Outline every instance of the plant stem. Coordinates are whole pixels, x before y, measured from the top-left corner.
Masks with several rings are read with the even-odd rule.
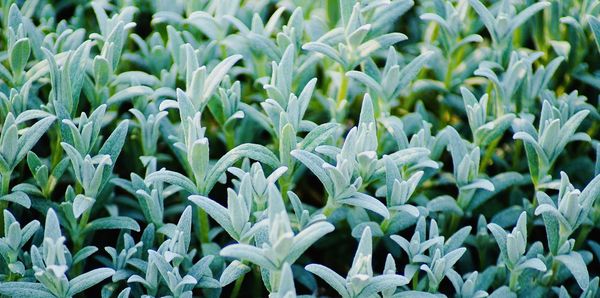
[[[452,235],[456,230],[460,222],[460,218],[458,215],[454,214],[452,214],[450,220],[448,232],[448,237]]]
[[[224,129],[224,133],[225,137],[226,145],[228,151],[233,149],[235,146],[235,134],[234,132],[227,129]]]
[[[198,208],[198,213],[197,213],[199,221],[200,227],[200,237],[199,237],[201,244],[208,243],[209,241],[209,222],[207,213],[201,208]]]
[[[452,75],[453,65],[451,55],[448,55],[447,59],[448,63],[447,64],[447,68],[444,80],[445,89],[450,90],[452,79]]]
[[[347,92],[349,80],[344,71],[341,67],[340,72],[341,80],[339,89],[337,95],[337,104],[336,108],[339,108],[343,100],[345,100],[347,96]]]
[[[509,289],[510,287],[511,291],[516,292],[518,287],[518,282],[519,274],[516,273],[511,271],[510,274]]]
[[[414,276],[413,274],[412,282],[412,286],[413,290],[415,290],[416,291],[418,287],[418,272],[415,272]]]
[[[487,147],[484,154],[483,158],[480,164],[480,168],[479,172],[484,173],[487,167],[490,163],[492,159],[492,157],[497,146],[500,141],[501,137],[498,137],[492,141]]]
[[[289,199],[287,193],[290,188],[292,179],[292,176],[289,174],[285,174],[279,179],[279,183],[283,200],[285,204],[286,203],[287,204]]]
[[[11,174],[10,170],[9,172],[3,173],[1,175],[2,177],[0,183],[1,183],[0,188],[0,196],[2,196],[8,194],[10,183]],[[5,236],[4,233],[4,211],[8,206],[8,202],[6,201],[0,201],[0,236]]]
[[[576,239],[575,246],[574,244],[574,249],[577,250],[581,248],[583,246],[584,242],[588,237],[588,236],[592,229],[592,226],[590,225],[584,225],[580,231]]]
[[[235,284],[230,296],[232,298],[237,298],[241,289],[245,276],[246,275],[242,275],[241,277],[236,280]]]
[[[556,274],[558,270],[559,263],[558,263],[554,258],[552,262],[552,266],[551,268],[552,274],[548,282],[547,286],[550,286],[555,283],[554,282],[556,277]]]
[[[387,231],[391,222],[390,219],[384,219],[380,225],[381,229],[383,231],[384,235]]]
[[[4,195],[8,194],[10,182],[11,174],[12,174],[11,172],[1,173],[2,178],[1,182],[0,195]]]
[[[328,217],[335,211],[336,207],[334,203],[331,201],[334,201],[330,198],[328,198],[327,201],[327,203],[322,210],[322,214]]]

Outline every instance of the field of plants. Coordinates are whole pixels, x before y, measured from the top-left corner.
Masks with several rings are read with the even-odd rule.
[[[55,297],[265,297],[422,298],[600,297],[600,0],[95,0],[0,0],[0,297],[50,298]]]

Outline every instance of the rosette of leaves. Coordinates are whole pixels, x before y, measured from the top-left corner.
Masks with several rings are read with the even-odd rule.
[[[600,195],[600,175],[593,179],[581,192],[573,187],[565,173],[561,171],[561,178],[557,200],[556,202],[544,192],[537,192],[536,197],[539,204],[535,211],[536,215],[542,215],[548,241],[549,250],[553,257],[553,269],[558,270],[556,266],[560,263],[564,265],[572,274],[583,291],[592,291],[590,279],[585,260],[580,252],[575,251],[575,240],[568,238],[582,225],[589,222],[588,216],[596,200]],[[554,271],[552,275],[557,275]]]
[[[468,1],[460,1],[456,2],[448,1],[433,1],[432,12],[427,12],[420,15],[420,19],[433,25],[437,25],[440,32],[437,36],[432,36],[436,39],[429,41],[436,46],[435,50],[439,51],[443,62],[439,66],[435,66],[435,69],[440,69],[438,76],[440,81],[444,82],[445,87],[451,90],[463,80],[467,79],[470,74],[468,70],[472,68],[478,60],[476,57],[484,51],[480,48],[475,47],[471,48],[467,46],[472,43],[481,43],[484,39],[479,35],[471,31],[477,27],[468,16]]]
[[[4,237],[0,238],[0,253],[5,270],[2,271],[3,276],[2,280],[9,281],[18,276],[23,276],[26,274],[25,261],[25,255],[23,249],[27,242],[32,238],[39,228],[40,224],[37,220],[33,220],[23,227],[20,224],[14,216],[8,210],[4,210]]]
[[[49,209],[46,218],[44,229],[43,242],[40,247],[33,245],[30,253],[33,272],[33,276],[37,282],[25,281],[13,281],[5,282],[0,285],[0,294],[11,296],[46,297],[71,297],[99,283],[113,274],[114,270],[107,268],[100,268],[89,271],[71,279],[67,278],[66,272],[82,258],[77,255],[72,256],[64,244],[65,239],[61,234],[59,222],[58,218],[53,210]]]
[[[374,276],[372,265],[373,248],[371,231],[368,226],[364,229],[351,266],[345,278],[325,266],[318,264],[311,264],[306,266],[306,270],[316,275],[322,279],[338,293],[342,297],[368,297],[376,295],[380,292],[394,292],[395,289],[408,283],[408,279],[401,275],[396,274],[392,272],[388,272],[392,265],[386,260],[386,270],[383,275]]]
[[[556,202],[544,192],[537,192],[536,197],[539,204],[535,210],[536,215],[542,215],[544,220],[549,243],[549,249],[552,254],[556,255],[564,253],[568,253],[572,249],[573,243],[569,243],[569,238],[580,226],[588,221],[588,216],[600,192],[600,177],[595,178],[580,192],[570,183],[569,178],[566,173],[561,172],[561,177],[558,196]]]
[[[504,265],[510,272],[510,277],[509,286],[510,290],[516,292],[519,288],[519,278],[524,270],[529,269],[545,272],[547,268],[542,257],[536,255],[537,247],[541,247],[541,243],[535,243],[531,246],[529,251],[527,251],[527,215],[524,211],[519,217],[516,225],[509,234],[502,228],[496,224],[491,223],[487,226],[493,235],[500,249],[500,255]]]
[[[255,264],[261,268],[261,274],[265,285],[269,292],[273,292],[279,285],[281,281],[281,277],[284,264],[293,264],[302,254],[307,249],[320,238],[334,230],[334,226],[330,223],[325,221],[319,221],[314,223],[295,233],[291,228],[291,224],[280,193],[273,184],[269,184],[269,204],[267,212],[268,227],[262,232],[256,236],[254,245],[240,243],[227,246],[220,251],[221,256],[236,258],[248,261]]]
[[[534,15],[550,5],[547,1],[538,2],[526,7],[517,13],[516,9],[512,3],[508,0],[501,1],[494,13],[487,8],[478,0],[469,0],[470,5],[480,18],[482,23],[486,28],[492,39],[492,47],[499,49],[495,51],[495,58],[497,62],[502,63],[506,61],[510,51],[513,34],[517,28],[521,27],[524,23]]]
[[[374,28],[373,24],[367,23],[363,14],[378,7],[375,5],[368,5],[363,9],[360,3],[352,4],[348,1],[342,1],[339,6],[342,28],[335,28],[324,34],[318,40],[305,43],[302,47],[304,50],[318,53],[327,57],[335,62],[341,70],[337,79],[337,91],[336,100],[328,99],[329,109],[333,119],[339,120],[346,116],[344,108],[350,100],[348,96],[348,90],[349,78],[345,73],[352,70],[379,49],[386,48],[407,39],[406,35],[396,32],[384,33],[379,30],[375,30],[371,33]],[[396,17],[403,14],[406,10],[400,9],[389,11],[398,14]],[[413,5],[407,1],[399,1],[398,3],[409,3],[409,7]]]
[[[465,248],[461,246],[471,231],[471,227],[465,227],[456,232],[446,241],[444,237],[439,235],[439,229],[436,221],[432,219],[429,226],[429,233],[427,233],[425,217],[421,216],[417,222],[414,233],[410,240],[398,235],[392,235],[391,238],[407,255],[409,262],[405,265],[404,272],[405,277],[412,280],[413,290],[417,290],[421,291],[426,290],[433,293],[437,292],[440,283],[446,277],[453,277],[457,274],[452,268],[465,252]],[[419,270],[426,272],[428,279],[420,279]]]
[[[337,164],[334,166],[326,162],[316,154],[301,150],[293,150],[290,154],[304,164],[321,181],[328,195],[327,202],[323,212],[328,217],[339,205],[346,205],[360,207],[377,213],[385,218],[389,218],[389,211],[381,202],[369,195],[359,191],[363,185],[363,180],[368,181],[377,169],[377,147],[376,124],[374,120],[372,103],[368,94],[363,101],[359,126],[350,130],[341,149],[331,146],[321,147],[321,151],[335,159]]]
[[[545,183],[550,182],[549,172],[552,168],[556,160],[565,148],[568,143],[574,141],[589,141],[590,137],[585,133],[576,131],[589,112],[586,110],[579,111],[574,114],[568,113],[561,113],[559,109],[550,105],[549,101],[544,101],[541,112],[538,129],[536,130],[531,122],[525,119],[518,118],[513,125],[513,130],[516,130],[513,139],[522,140],[524,144],[530,173],[532,181],[536,189]]]
[[[395,100],[406,87],[410,84],[412,80],[416,78],[422,69],[426,66],[433,54],[431,51],[425,52],[416,57],[403,67],[399,63],[399,56],[395,49],[391,46],[388,51],[383,70],[380,72],[378,68],[374,67],[374,71],[372,72],[372,76],[367,73],[353,70],[346,73],[347,76],[360,82],[366,86],[370,93],[375,96],[375,110],[384,115],[389,115],[392,108],[399,104]]]
[[[172,297],[192,297],[192,291],[195,287],[206,288],[220,288],[219,282],[213,278],[212,272],[209,266],[214,258],[213,256],[205,256],[196,262],[192,261],[196,253],[196,249],[190,249],[192,217],[192,209],[189,205],[183,212],[177,225],[171,224],[167,224],[157,231],[169,237],[159,246],[158,250],[148,250],[148,261],[146,265],[145,276],[133,275],[128,278],[128,283],[139,283],[145,290],[148,295],[158,295],[161,290],[160,284],[164,284]]]
[[[469,126],[472,132],[474,145],[475,144],[482,147],[488,146],[491,142],[498,142],[497,139],[501,138],[505,131],[510,127],[515,116],[514,114],[505,114],[491,121],[488,121],[487,107],[488,107],[488,94],[484,94],[478,101],[476,98],[468,89],[461,87],[461,93],[463,98],[464,104],[468,119]]]

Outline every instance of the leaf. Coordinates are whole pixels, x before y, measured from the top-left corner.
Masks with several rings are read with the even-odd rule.
[[[302,46],[303,50],[316,52],[324,55],[340,64],[340,65],[345,66],[346,64],[342,57],[339,56],[335,49],[328,45],[321,42],[309,42]]]
[[[589,211],[594,204],[596,200],[600,197],[600,175],[598,175],[590,181],[581,193],[579,198],[583,205],[583,209]]]
[[[225,269],[221,275],[219,282],[222,288],[224,287],[251,271],[250,267],[236,260],[232,261]]]
[[[490,180],[494,186],[494,191],[490,192],[482,189],[476,192],[469,206],[468,205],[468,210],[473,210],[477,208],[493,197],[497,194],[509,188],[514,186],[518,186],[530,183],[530,179],[516,172],[505,172],[497,175],[491,178]]]
[[[455,199],[448,195],[444,195],[433,199],[427,203],[427,209],[431,212],[435,212],[452,213],[458,215],[462,217],[463,211],[458,205]]]
[[[504,259],[504,260],[508,260],[508,255],[506,249],[506,244],[507,232],[502,228],[496,224],[492,223],[491,223],[487,225],[487,227],[492,233],[500,249],[501,254]]]
[[[122,120],[119,124],[113,131],[106,141],[105,141],[103,145],[99,151],[99,154],[109,155],[112,161],[115,162],[120,153],[125,142],[129,124],[128,120]]]
[[[109,63],[104,57],[100,56],[96,56],[93,61],[93,64],[94,78],[98,86],[104,86],[107,84],[111,74],[110,72],[111,72]],[[120,77],[122,74],[118,76]]]
[[[209,174],[206,179],[205,185],[203,189],[204,193],[208,193],[213,187],[224,172],[236,162],[241,159],[246,158],[253,159],[271,167],[271,168],[275,169],[279,167],[280,163],[276,156],[264,146],[250,143],[246,143],[238,146],[228,152],[219,159],[211,169]]]
[[[409,280],[403,276],[394,274],[383,274],[385,275],[376,276],[370,279],[366,287],[358,294],[362,297],[371,297],[376,294],[387,289],[392,289],[408,284]]]
[[[228,210],[224,207],[210,199],[206,197],[195,195],[188,197],[188,199],[201,208],[209,215],[224,229],[232,236],[240,236],[242,235],[237,235],[230,218]]]
[[[98,249],[98,248],[94,246],[87,246],[81,249],[73,256],[72,265],[76,264],[86,259],[99,250]]]
[[[218,64],[210,73],[207,78],[203,94],[203,98],[209,98],[213,93],[215,89],[233,65],[238,61],[244,57],[240,55],[234,55],[225,59]]]
[[[310,131],[300,143],[299,145],[300,149],[311,152],[317,147],[324,143],[330,138],[334,136],[336,132],[340,125],[336,123],[326,123],[320,125],[314,129]]]
[[[600,50],[600,20],[596,17],[589,15],[588,14],[587,19],[593,34],[596,44],[599,52]]]
[[[510,20],[510,28],[507,32],[507,34],[510,34],[524,23],[535,14],[541,10],[551,5],[550,2],[545,1],[541,1],[530,5]]]
[[[56,297],[41,284],[32,282],[4,282],[0,284],[0,294],[5,295],[11,297],[18,297],[41,298],[54,298]]]
[[[11,67],[14,73],[21,72],[24,68],[29,58],[31,52],[31,48],[30,43],[28,38],[21,38],[14,43],[11,50],[9,59]]]
[[[473,227],[469,226],[465,226],[456,232],[451,236],[449,237],[444,246],[444,250],[447,251],[453,251],[460,248],[469,235]]]
[[[364,43],[361,46],[357,47],[361,57],[366,57],[370,55],[374,52],[382,48],[386,48],[397,43],[408,39],[408,37],[401,33],[393,32],[395,33],[390,33],[379,36]]]
[[[438,298],[438,296],[430,293],[418,291],[402,291],[393,295],[394,298]]]
[[[547,269],[544,263],[540,259],[536,258],[531,258],[533,259],[529,259],[518,265],[518,268],[521,270],[528,268],[543,272],[545,272]]]
[[[75,217],[75,218],[79,218],[84,212],[92,207],[95,201],[93,198],[85,196],[80,194],[76,196],[73,202],[73,213]]]
[[[325,164],[325,161],[316,155],[312,153],[302,150],[292,150],[291,155],[305,165],[321,182],[326,190],[328,194],[332,195],[334,192],[333,186],[333,182],[327,173],[323,166]]]
[[[26,132],[22,134],[18,141],[17,145],[19,150],[17,154],[16,159],[18,161],[22,160],[25,156],[45,133],[55,120],[57,118],[53,116],[49,116],[37,122],[26,130]]]
[[[293,239],[293,243],[286,259],[287,263],[293,263],[311,246],[318,240],[326,234],[330,233],[334,230],[334,226],[328,222],[322,221],[310,225],[306,228],[299,232]]]
[[[361,111],[359,117],[359,126],[362,125],[367,125],[371,123],[375,124],[376,123],[373,104],[370,95],[367,93],[365,93],[362,103],[361,107]]]
[[[378,96],[382,96],[384,95],[383,90],[381,86],[376,80],[364,73],[359,71],[354,71],[354,70],[346,73],[347,76],[360,82],[366,86],[366,87],[375,92]]]
[[[116,93],[110,97],[106,100],[106,104],[111,105],[118,104],[124,101],[126,101],[135,97],[142,96],[148,96],[153,94],[154,90],[150,87],[139,85],[141,86],[132,86],[122,90]]]
[[[397,83],[395,90],[392,91],[392,97],[396,97],[397,94],[403,89],[415,78],[416,78],[420,71],[433,56],[434,55],[433,51],[428,51],[418,56],[414,59],[400,71],[399,75],[400,79]]]
[[[390,216],[389,212],[386,206],[378,200],[368,195],[361,193],[355,193],[352,197],[343,199],[338,202],[349,205],[363,208],[374,212],[380,215],[386,219],[388,219]]]
[[[115,270],[108,268],[99,268],[87,272],[77,276],[70,281],[69,282],[69,290],[67,295],[71,296],[81,292],[99,283],[114,274]]]
[[[493,185],[489,180],[485,179],[476,179],[476,180],[472,182],[467,185],[461,187],[462,190],[467,190],[482,189],[490,192],[495,190]]]
[[[236,258],[249,261],[259,266],[269,270],[275,270],[276,266],[265,256],[263,250],[253,246],[245,244],[233,244],[223,248],[220,252],[220,256]]]
[[[194,183],[190,179],[183,175],[177,172],[162,169],[162,170],[152,173],[145,178],[145,182],[150,184],[159,183],[166,183],[178,186],[182,188],[188,192],[193,194],[198,192],[196,187]]]
[[[497,289],[488,296],[490,298],[515,298],[519,297],[515,293],[511,291],[509,287],[505,286],[501,286],[501,287]]]
[[[478,0],[469,0],[469,3],[473,8],[479,16],[481,20],[487,29],[494,41],[499,41],[499,37],[496,31],[496,22],[493,16],[489,10]]]
[[[140,229],[139,224],[133,219],[128,217],[122,216],[114,216],[110,217],[106,217],[95,220],[88,224],[82,233],[86,234],[93,231],[102,230],[113,229],[122,230],[120,229],[129,230],[133,230],[139,233]]]
[[[57,216],[54,210],[50,208],[47,212],[44,228],[44,239],[49,238],[55,241],[56,241],[62,236],[61,234],[59,221]]]
[[[25,193],[21,191],[17,191],[0,197],[0,201],[6,201],[15,203],[20,205],[28,209],[31,207],[31,200],[30,200],[28,195]]]
[[[291,157],[290,152],[296,148],[297,146],[296,138],[296,134],[292,125],[288,123],[281,129],[279,150],[279,154],[281,163],[293,169],[294,161]]]
[[[572,251],[571,253],[564,255],[560,255],[555,257],[555,259],[565,265],[571,273],[576,280],[581,289],[584,290],[588,288],[590,283],[589,273],[588,272],[587,267],[582,257],[578,252]]]
[[[309,264],[304,268],[308,271],[320,277],[343,297],[352,297],[346,288],[346,283],[345,279],[338,274],[332,270],[322,265],[318,264]]]

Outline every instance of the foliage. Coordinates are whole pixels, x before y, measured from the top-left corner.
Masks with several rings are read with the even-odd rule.
[[[0,0],[0,297],[268,297],[325,296],[358,297],[598,297],[600,278],[600,191],[600,0],[421,0],[227,0],[92,0]]]

